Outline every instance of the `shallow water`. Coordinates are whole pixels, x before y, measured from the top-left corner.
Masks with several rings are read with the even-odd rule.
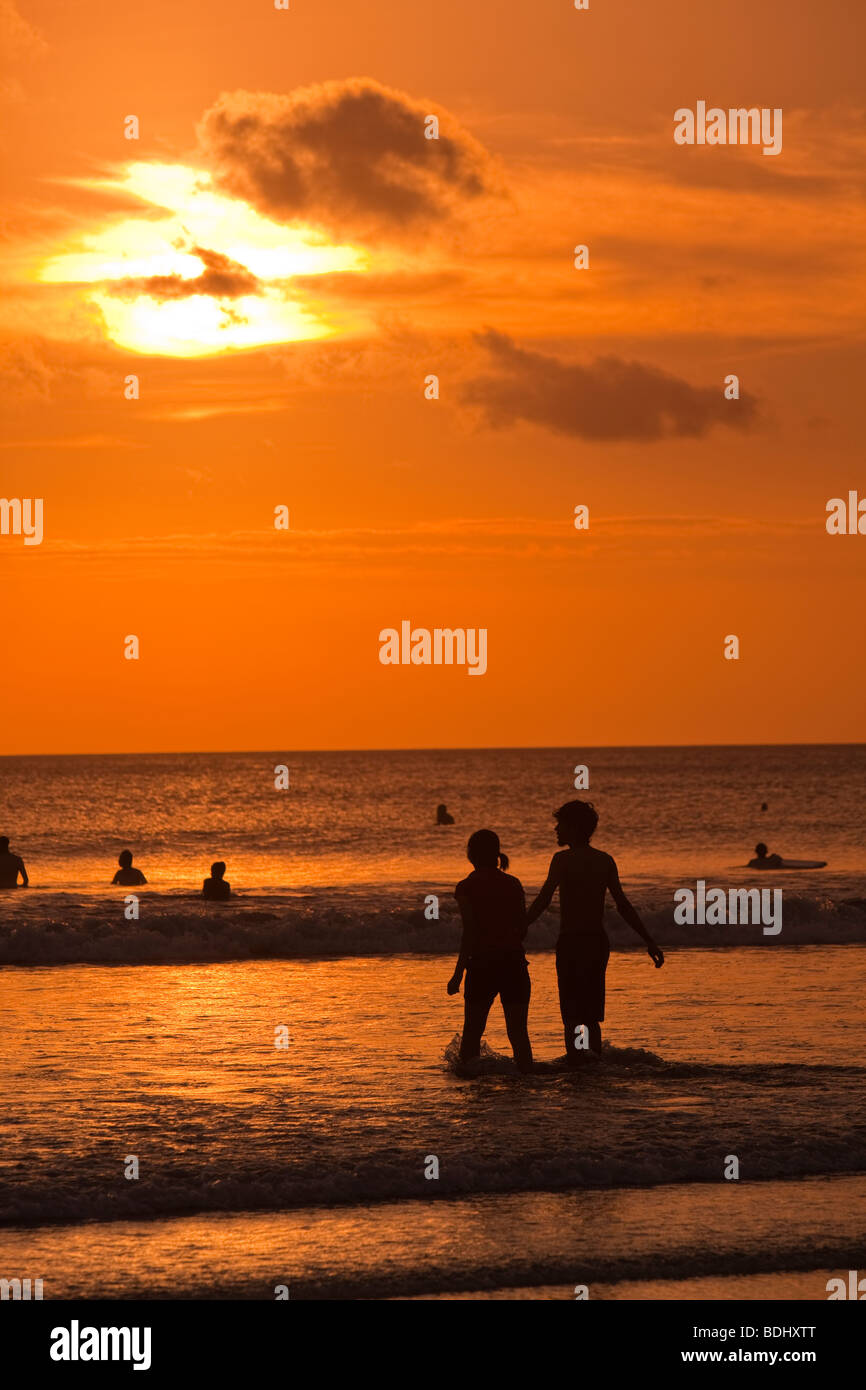
[[[437,1196],[699,1182],[719,1186],[726,1155],[738,1155],[744,1180],[860,1171],[866,1151],[866,1070],[862,1063],[866,950],[860,947],[805,947],[783,950],[679,951],[657,972],[644,955],[615,955],[609,973],[607,1038],[619,1051],[573,1075],[455,1077],[444,1063],[445,1046],[460,1026],[462,1003],[444,992],[450,964],[437,957],[318,961],[258,961],[197,966],[28,968],[4,972],[5,1021],[0,1040],[0,1083],[7,1098],[0,1218],[27,1224],[162,1216],[195,1211],[252,1211],[340,1201],[362,1203],[431,1196],[425,1156],[440,1160]],[[530,955],[533,989],[530,1028],[539,1059],[563,1053],[551,955]],[[494,1009],[487,1038],[494,1050],[508,1052],[501,1015]],[[125,1156],[139,1157],[139,1180],[123,1178]],[[277,1026],[289,1029],[288,1050],[274,1047]],[[633,1048],[647,1049],[658,1058],[634,1056]]]
[[[227,1214],[169,1220],[2,1232],[4,1267],[20,1276],[43,1277],[45,1298],[274,1298],[277,1285],[287,1285],[290,1298],[378,1298],[465,1293],[490,1297],[573,1298],[576,1284],[587,1285],[590,1298],[749,1297],[749,1277],[766,1270],[763,1280],[752,1285],[751,1297],[825,1299],[827,1279],[861,1263],[866,1235],[866,1177],[757,1184],[739,1183],[603,1191],[479,1195],[466,1199],[385,1203],[364,1207],[326,1207],[279,1213]]]

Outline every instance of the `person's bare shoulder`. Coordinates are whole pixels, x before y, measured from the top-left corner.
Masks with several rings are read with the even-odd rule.
[[[590,847],[590,852],[594,869],[608,882],[617,876],[617,866],[613,856],[594,847]]]

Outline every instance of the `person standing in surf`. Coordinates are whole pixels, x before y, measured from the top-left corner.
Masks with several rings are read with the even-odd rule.
[[[460,952],[454,973],[446,986],[449,996],[458,993],[465,972],[463,1031],[459,1055],[462,1063],[477,1059],[488,1015],[497,994],[500,999],[516,1066],[522,1071],[530,1071],[533,1060],[527,1025],[531,986],[523,942],[526,930],[525,893],[519,880],[506,872],[509,860],[501,851],[499,838],[494,831],[484,829],[476,831],[468,840],[467,855],[474,869],[455,889],[463,926]]]
[[[590,846],[589,842],[597,826],[598,816],[591,803],[573,799],[555,811],[557,843],[566,847],[552,857],[546,881],[527,914],[527,928],[548,908],[555,892],[559,891],[561,925],[556,950],[556,970],[568,1065],[577,1065],[585,1025],[590,1048],[595,1054],[601,1054],[601,1026],[605,1010],[605,974],[611,949],[603,924],[605,896],[609,890],[619,914],[646,943],[648,953],[658,969],[664,964],[664,957],[622,889],[616,863],[611,856]]]

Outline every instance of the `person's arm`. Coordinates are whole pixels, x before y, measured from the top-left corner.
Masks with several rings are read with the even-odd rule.
[[[550,905],[554,893],[558,886],[558,871],[557,856],[552,857],[547,878],[542,888],[526,914],[526,928],[533,924]]]
[[[111,882],[113,886],[118,884],[120,874],[120,870],[117,870]]]
[[[22,886],[27,887],[29,884],[29,878],[23,860],[19,857],[18,863],[19,865],[19,869],[22,879]]]
[[[620,881],[616,862],[610,858],[610,873],[607,884],[615,903],[617,911],[623,919],[641,938],[646,944],[648,953],[658,969],[664,964],[664,955],[645,928],[639,915],[625,894]]]
[[[475,925],[471,904],[467,896],[460,894],[456,896],[462,922],[462,930],[461,943],[458,957],[453,974],[447,985],[447,992],[451,995],[458,993],[465,971],[474,935]]]
[[[139,885],[147,885],[147,880],[144,874],[140,871],[138,871],[139,875],[139,880],[138,878]]]

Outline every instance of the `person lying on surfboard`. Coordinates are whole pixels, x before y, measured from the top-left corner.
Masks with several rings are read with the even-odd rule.
[[[760,841],[755,847],[755,853],[756,857],[749,861],[748,867],[764,869],[781,868],[783,863],[781,857],[777,854],[769,855],[767,845]]]
[[[810,861],[786,860],[777,854],[769,855],[767,845],[760,841],[755,847],[755,853],[756,857],[749,861],[747,867],[765,870],[787,868],[791,869],[818,868],[826,867],[827,861]]]

